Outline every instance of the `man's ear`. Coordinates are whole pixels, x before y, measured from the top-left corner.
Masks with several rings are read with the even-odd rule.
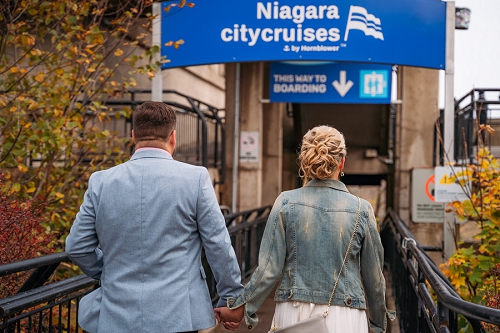
[[[170,137],[169,142],[173,149],[174,148],[175,150],[176,144],[176,130],[173,130]]]
[[[131,132],[133,142],[136,143],[135,134],[133,128]]]

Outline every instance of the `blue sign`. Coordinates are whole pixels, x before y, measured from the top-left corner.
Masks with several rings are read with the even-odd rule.
[[[322,103],[391,104],[391,89],[392,67],[385,65],[341,63],[321,64],[297,63],[271,63],[270,70],[270,102],[310,103]]]
[[[445,69],[445,44],[446,2],[434,0],[359,0],[355,1],[343,0],[332,1],[316,0],[256,1],[203,0],[194,2],[194,7],[168,7],[170,2],[162,2],[162,43],[161,54],[170,61],[163,64],[163,68],[218,63],[258,61],[340,61],[405,65],[441,69]],[[184,43],[177,48],[166,46],[169,42],[180,41]]]

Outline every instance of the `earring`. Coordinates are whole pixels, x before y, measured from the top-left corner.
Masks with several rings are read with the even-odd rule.
[[[340,177],[343,177],[345,175],[342,169],[340,172]]]

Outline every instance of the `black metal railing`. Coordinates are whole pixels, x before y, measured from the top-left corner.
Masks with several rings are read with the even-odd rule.
[[[4,333],[37,332],[83,332],[76,323],[78,319],[78,303],[80,299],[98,285],[98,281],[81,275],[52,283],[45,284],[54,274],[60,263],[70,261],[65,252],[8,264],[0,266],[0,278],[28,271],[32,271],[29,277],[16,294],[0,299],[0,332]]]
[[[230,214],[225,216],[226,224],[236,256],[242,275],[242,283],[247,282],[258,263],[258,254],[263,233],[272,206],[266,206],[250,210]],[[216,282],[212,272],[205,258],[203,264],[207,276],[206,280],[209,287],[210,294],[214,303],[218,300],[218,296],[216,292]]]
[[[78,320],[78,308],[79,300],[98,286],[98,281],[81,275],[46,284],[50,279],[54,279],[55,273],[61,263],[70,261],[65,252],[3,265],[0,266],[0,278],[24,272],[30,271],[29,277],[17,293],[0,300],[0,333],[42,332],[44,333],[83,332],[77,324]],[[264,229],[271,206],[267,206],[243,212],[231,214],[225,217],[231,239],[242,274],[242,281],[246,282],[257,265],[258,253]],[[207,283],[213,302],[217,302],[216,282],[204,254],[202,260],[207,276]]]
[[[479,124],[489,125],[497,131],[500,130],[500,89],[494,89],[478,88],[471,91],[455,102],[454,141],[454,151],[455,161],[461,163],[473,163],[478,146],[483,146],[490,149],[495,148],[494,154],[500,154],[500,137],[491,134],[485,130],[479,134]],[[435,140],[434,149],[434,165],[443,165],[447,162],[442,146],[439,142],[438,133],[435,128],[434,135]],[[442,110],[438,121],[441,136],[444,132],[444,116]],[[439,161],[436,160],[436,154],[439,159]],[[477,140],[480,135],[481,141]],[[435,153],[437,148],[438,154]]]
[[[173,90],[163,90],[163,102],[173,108],[176,113],[177,122],[175,159],[184,162],[209,168],[216,168],[219,172],[219,177],[215,180],[215,184],[221,184],[225,182],[226,172],[226,151],[225,147],[226,137],[223,114],[224,110],[208,104],[197,99]],[[121,112],[126,108],[134,109],[138,105],[151,100],[151,91],[137,89],[117,93],[118,97],[100,102],[108,107],[105,118],[101,117],[99,113],[90,110],[84,113],[85,125],[81,135],[85,135],[85,129],[96,127],[102,130],[107,130],[122,141],[120,148],[127,149],[126,142],[131,141],[131,131],[133,126],[131,117],[119,116],[125,113]],[[104,140],[97,150],[82,157],[83,161],[90,162],[94,156],[113,160],[113,153]],[[31,156],[26,163],[31,166],[40,162],[39,158]],[[84,98],[83,103],[87,103]],[[74,153],[78,156],[79,152]]]
[[[226,175],[226,166],[225,159],[226,155],[225,148],[226,136],[223,118],[221,115],[222,109],[213,106],[194,98],[174,90],[163,90],[163,102],[169,105],[176,111],[177,121],[177,126],[176,136],[177,142],[175,156],[176,160],[196,165],[217,168],[220,172],[220,179],[215,183],[224,183]],[[137,106],[147,101],[151,100],[151,90],[130,90],[120,95],[120,99],[107,100],[105,104],[115,110],[122,107],[130,107],[133,109]],[[129,137],[132,135],[128,132]]]
[[[465,301],[456,293],[450,283],[426,253],[424,248],[418,243],[405,224],[392,210],[390,210],[382,226],[381,237],[385,253],[385,263],[390,273],[396,302],[397,313],[401,333],[413,333],[442,332],[458,333],[458,315],[462,315],[471,325],[475,333],[485,332],[482,322],[500,325],[500,310],[487,307]]]

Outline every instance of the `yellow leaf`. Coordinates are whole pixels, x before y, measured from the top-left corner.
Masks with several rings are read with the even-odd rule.
[[[63,194],[59,192],[58,192],[55,194],[56,198],[60,199],[64,198],[64,194]]]
[[[10,71],[11,73],[15,73],[19,72],[19,68],[14,66],[15,67],[11,67]]]
[[[118,48],[114,53],[115,56],[121,56],[123,54],[123,50],[122,50]]]
[[[28,110],[30,111],[38,108],[38,103],[34,101],[28,106]]]
[[[11,190],[13,193],[18,192],[20,191],[21,187],[22,186],[18,183],[14,183],[11,188]]]
[[[20,172],[24,172],[28,171],[28,168],[23,164],[18,164],[18,166],[17,167]]]
[[[36,191],[36,188],[34,187],[30,187],[32,188],[29,188],[25,191],[28,193],[32,193]]]
[[[45,74],[43,72],[39,72],[35,77],[35,79],[36,81],[41,83],[43,81]]]
[[[181,8],[185,6],[186,2],[186,0],[181,0],[179,4],[179,8],[180,6]]]

